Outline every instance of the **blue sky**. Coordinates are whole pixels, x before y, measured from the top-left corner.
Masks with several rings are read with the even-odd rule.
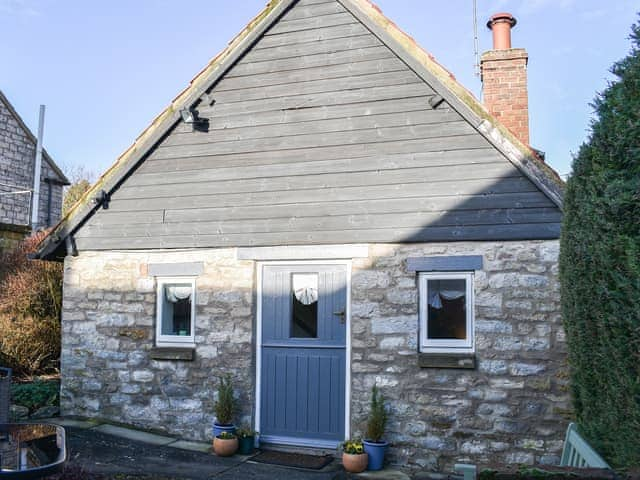
[[[62,167],[82,166],[101,174],[206,63],[264,6],[266,0],[192,0],[185,2],[162,0],[112,0],[103,2],[80,0],[0,0],[0,86],[29,126],[35,131],[39,103],[47,104],[45,146]],[[513,34],[513,46],[526,48],[529,53],[529,86],[531,145],[547,153],[547,161],[562,174],[569,173],[572,155],[587,137],[593,97],[606,86],[610,64],[628,54],[630,25],[637,20],[638,1],[617,0],[478,0],[480,53],[491,48],[491,35],[484,25],[490,14],[508,10],[519,19]],[[480,81],[474,74],[472,0],[376,0],[382,11],[428,50],[468,88],[480,97]]]

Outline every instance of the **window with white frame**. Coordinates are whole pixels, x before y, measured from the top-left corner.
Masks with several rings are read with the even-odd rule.
[[[195,278],[175,277],[177,278],[157,278],[157,293],[156,344],[160,346],[186,346],[194,344],[195,316]]]
[[[474,351],[473,324],[473,273],[420,272],[419,276],[420,320],[420,348],[421,352],[446,353],[469,353]]]

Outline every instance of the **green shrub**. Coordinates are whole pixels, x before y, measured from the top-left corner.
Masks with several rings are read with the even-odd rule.
[[[0,259],[0,334],[0,365],[11,367],[14,371],[14,375],[21,377],[57,372],[60,352],[60,316],[62,292],[62,265],[58,263],[28,260],[27,255],[35,250],[44,233],[38,233],[24,240],[14,250],[3,253]]]
[[[0,315],[14,318],[31,317],[40,319],[49,318],[59,319],[61,310],[62,292],[62,264],[54,262],[28,260],[27,255],[36,251],[37,246],[44,236],[44,232],[39,232],[21,242],[15,249],[3,253],[0,259]]]
[[[58,319],[49,318],[39,319],[31,317],[20,318],[0,315],[0,359],[0,365],[7,366],[13,369],[15,377],[29,377],[39,374],[55,373],[58,369],[60,352],[60,323]]]
[[[387,411],[384,402],[384,396],[379,391],[378,387],[374,383],[372,390],[369,416],[367,426],[367,440],[375,442],[381,442],[384,434],[388,417]]]
[[[236,408],[235,400],[233,394],[233,388],[231,379],[231,375],[228,374],[220,378],[220,384],[218,390],[218,399],[215,403],[214,407],[216,420],[221,425],[227,425],[232,424],[234,415]]]
[[[580,149],[574,161],[572,175],[568,182],[564,206],[564,221],[561,242],[560,270],[563,317],[568,343],[573,399],[578,422],[582,431],[594,446],[614,467],[640,465],[640,331],[640,25],[634,25],[631,37],[633,45],[630,55],[613,66],[612,73],[618,78],[593,102],[597,118],[593,122],[590,138]]]
[[[38,380],[32,383],[12,384],[11,391],[12,403],[26,407],[32,412],[44,406],[59,406],[59,394],[60,386],[58,381],[46,381]]]

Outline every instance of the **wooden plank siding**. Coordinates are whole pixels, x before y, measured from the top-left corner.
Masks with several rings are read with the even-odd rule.
[[[209,120],[209,131],[198,131],[180,122],[113,194],[108,210],[100,210],[75,234],[78,249],[172,248],[342,243],[528,239],[558,238],[562,214],[552,201],[445,102],[435,110],[428,104],[435,91],[335,0],[300,0],[209,91],[214,104],[197,106],[200,116]]]

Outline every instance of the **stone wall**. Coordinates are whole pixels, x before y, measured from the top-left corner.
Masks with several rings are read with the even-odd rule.
[[[391,442],[390,457],[397,463],[438,470],[450,469],[454,463],[468,461],[484,465],[510,463],[526,464],[559,462],[569,406],[564,333],[561,324],[557,260],[559,246],[557,241],[489,242],[403,246],[383,245],[371,246],[369,259],[354,260],[352,279],[352,425],[355,432],[363,432],[371,387],[375,381],[388,399],[391,410],[388,438]],[[417,358],[417,294],[416,273],[406,271],[405,258],[434,255],[483,255],[484,270],[475,273],[475,310],[476,370],[419,368]]]
[[[252,298],[254,271],[252,262],[236,262],[233,249],[192,253],[83,253],[77,258],[67,257],[65,264],[62,353],[61,362],[62,384],[61,413],[107,419],[149,429],[176,434],[188,439],[209,440],[218,377],[231,372],[242,410],[239,414],[240,420],[250,421],[254,396],[252,331],[253,325]],[[154,347],[156,291],[155,279],[147,274],[148,263],[184,262],[204,261],[204,273],[196,279],[196,349],[194,361],[160,361],[150,359],[150,349]]]
[[[0,100],[0,180],[0,193],[4,193],[28,190],[33,188],[36,146],[6,106]],[[47,185],[46,178],[61,180],[49,164],[43,158],[41,173],[38,226],[43,227],[54,225],[60,218],[61,214],[63,190],[61,185],[55,184]],[[15,225],[30,225],[30,215],[31,193],[21,193],[13,195],[0,195],[0,223]],[[47,220],[49,204],[48,189],[51,188],[51,214],[47,225]]]
[[[528,242],[466,242],[454,244],[370,245],[368,258],[354,260],[352,276],[352,428],[354,435],[363,434],[371,386],[377,381],[390,406],[390,422],[387,437],[393,443],[388,456],[394,463],[436,470],[449,469],[454,462],[469,461],[485,465],[501,463],[551,463],[559,459],[569,406],[564,337],[561,326],[557,272],[558,241],[532,241]],[[236,260],[234,248],[191,252],[126,253],[122,252],[82,252],[79,257],[66,259],[63,312],[62,395],[63,414],[99,417],[201,440],[210,439],[216,377],[231,371],[243,406],[241,417],[252,418],[255,368],[255,262]],[[415,273],[406,271],[406,257],[435,255],[483,255],[484,269],[475,273],[476,370],[419,368],[417,351],[418,293]],[[197,280],[196,353],[195,362],[151,360],[149,354],[154,339],[155,282],[146,272],[147,263],[205,261],[205,271]]]

